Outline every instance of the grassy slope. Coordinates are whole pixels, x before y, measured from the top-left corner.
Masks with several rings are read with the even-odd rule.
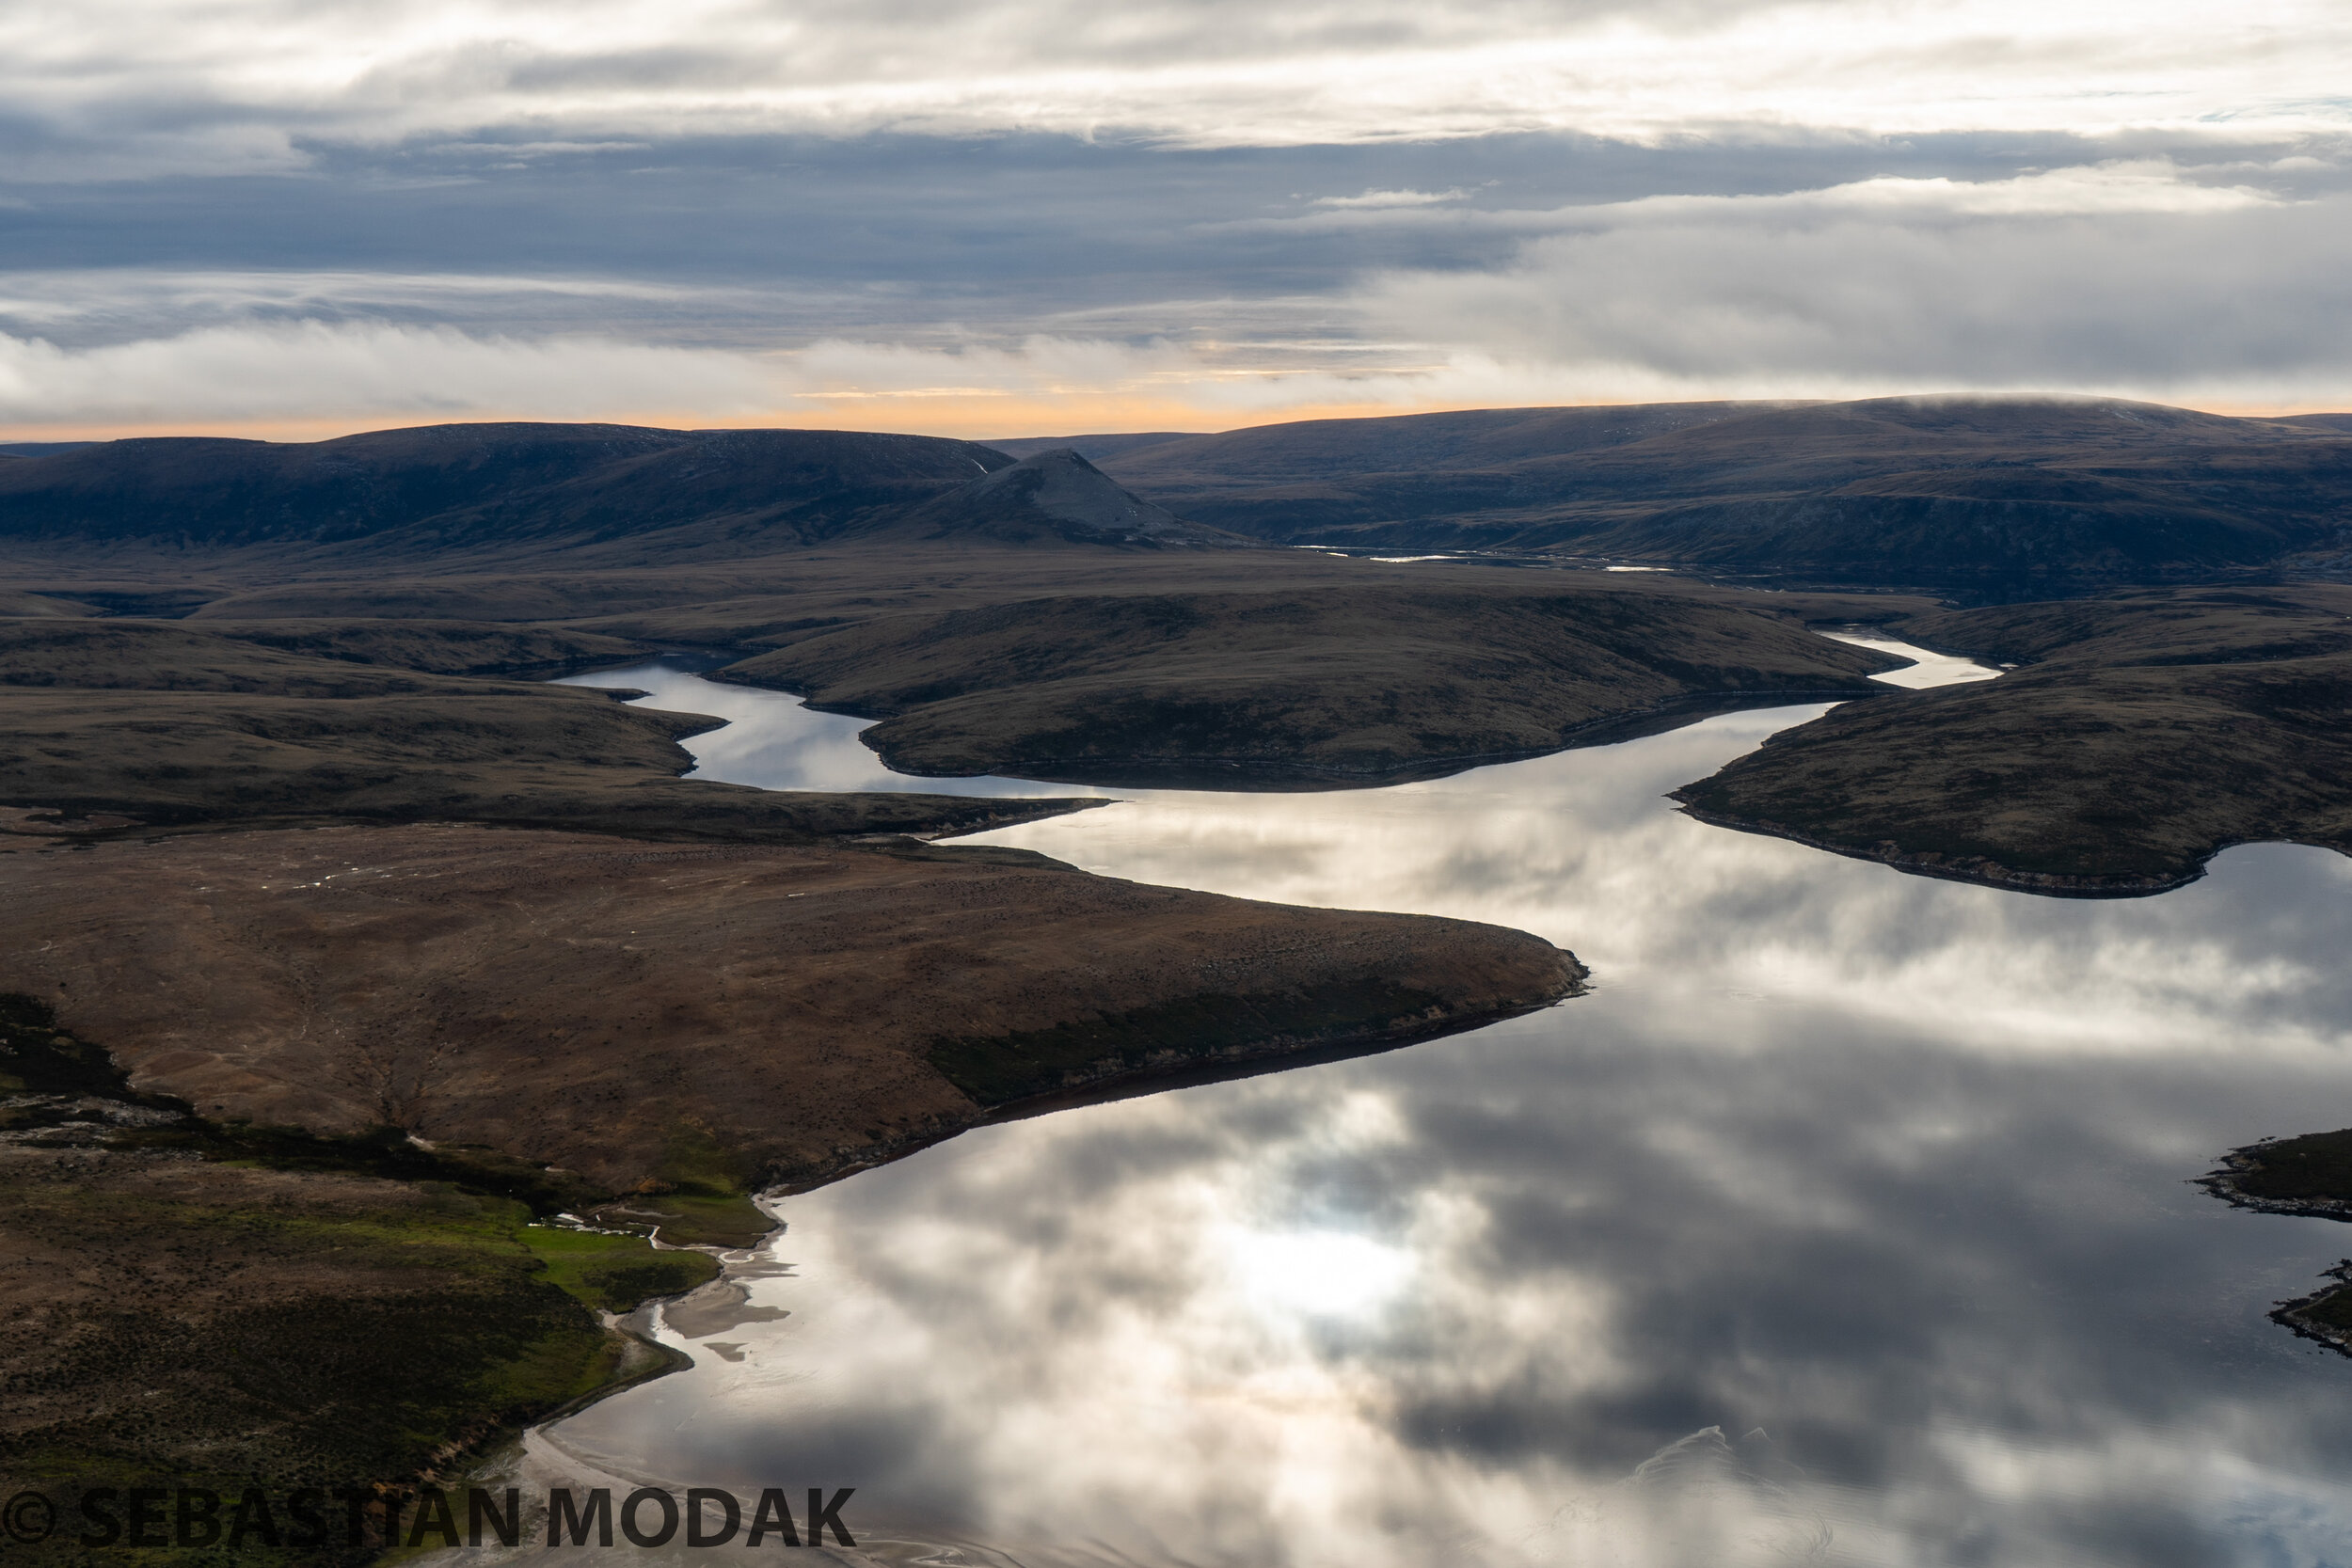
[[[27,996],[0,994],[0,1357],[8,1398],[0,1411],[0,1478],[68,1498],[80,1488],[165,1483],[236,1490],[256,1481],[276,1489],[399,1481],[436,1470],[491,1436],[644,1370],[651,1357],[597,1319],[715,1278],[717,1263],[703,1252],[653,1252],[640,1237],[535,1226],[532,1206],[468,1178],[468,1162],[438,1159],[400,1139],[342,1139],[205,1122],[178,1103],[134,1093],[102,1050],[58,1030],[48,1007]],[[254,1551],[238,1560],[318,1562],[334,1555]],[[28,1561],[70,1559],[63,1536],[46,1555],[12,1546]],[[184,1554],[123,1552],[119,1560],[188,1560]],[[731,1200],[701,1199],[715,1215]]]
[[[448,675],[544,677],[590,667],[621,663],[643,652],[627,640],[564,628],[488,626],[462,621],[390,620],[369,618],[295,623],[209,621],[202,631],[299,655]]]
[[[628,707],[603,692],[429,672],[626,650],[631,643],[600,635],[453,625],[231,624],[41,619],[0,623],[0,802],[78,815],[113,812],[153,825],[307,820],[464,820],[568,827],[658,836],[800,842],[840,833],[937,832],[1066,808],[903,795],[787,795],[676,777],[691,762],[675,740],[716,722]]]
[[[1214,783],[1221,767],[1246,785],[1281,777],[1360,783],[1403,771],[1555,749],[1594,727],[1708,696],[1765,701],[1787,691],[1872,693],[1865,675],[1893,661],[1810,635],[1790,621],[1730,598],[1610,588],[1559,576],[1463,572],[1286,590],[1065,594],[961,610],[904,612],[769,632],[783,647],[727,667],[724,678],[804,691],[821,705],[888,720],[866,737],[896,768],[936,775],[1008,770],[1050,778],[1148,778],[1158,768]]]
[[[1463,921],[1286,907],[1098,878],[1014,851],[626,844],[597,835],[423,825],[193,834],[60,852],[0,841],[0,949],[13,953],[11,979],[110,1047],[142,1089],[183,1097],[217,1120],[289,1125],[347,1139],[393,1124],[470,1168],[373,1165],[389,1174],[438,1175],[535,1199],[535,1174],[558,1166],[607,1194],[644,1194],[647,1207],[824,1175],[954,1132],[979,1114],[935,1055],[944,1037],[1019,1055],[1025,1037],[1069,1027],[1098,1031],[1103,1048],[1057,1069],[1057,1090],[1152,1066],[1168,1044],[1150,1013],[1238,998],[1255,1022],[1237,1037],[1201,1036],[1195,1054],[1279,1053],[1340,1036],[1369,1044],[1430,1025],[1460,1028],[1558,999],[1581,974],[1572,958],[1536,938]],[[1418,993],[1406,1007],[1382,984]]]
[[[132,540],[164,551],[223,545],[257,549],[281,562],[337,556],[414,561],[466,550],[499,552],[522,566],[543,566],[552,550],[606,547],[636,562],[671,551],[710,559],[804,544],[954,487],[1009,460],[973,443],[907,436],[790,430],[685,432],[592,424],[483,423],[379,431],[309,444],[175,437],[122,440],[0,467],[0,538],[18,544],[64,542],[78,548]]]
[[[1565,550],[1830,582],[1925,583],[2013,593],[2017,584],[2198,579],[2333,541],[2352,483],[2352,443],[2328,425],[2224,418],[2155,405],[2081,400],[1924,398],[1804,405],[1711,404],[1524,410],[1305,422],[1156,444],[1104,459],[1104,469],[1136,493],[1201,522],[1283,542],[1430,549]]]
[[[2241,841],[2283,840],[2352,848],[2352,589],[2147,591],[2113,598],[1915,615],[1899,628],[1933,645],[2022,667],[1999,680],[1837,708],[1677,794],[1697,816],[1729,825],[1782,833],[1913,869],[2050,893],[2150,893],[2192,878],[2217,849]]]
[[[1746,594],[1677,579],[1464,567],[1406,567],[1295,552],[1200,552],[1177,559],[1073,548],[1011,549],[944,545],[920,550],[842,547],[749,562],[722,578],[705,569],[283,582],[220,595],[180,626],[247,636],[269,626],[284,640],[316,618],[340,624],[363,606],[386,616],[491,618],[653,644],[728,649],[742,657],[727,677],[813,692],[820,704],[889,720],[872,737],[886,758],[912,770],[946,774],[1012,766],[1047,777],[1118,778],[1247,763],[1249,783],[1356,780],[1467,758],[1552,750],[1582,730],[1706,694],[1877,690],[1861,678],[1888,661],[1804,634],[1802,622],[1928,607],[1915,598]]]
[[[532,1227],[523,1205],[443,1187],[166,1160],[152,1156],[12,1148],[0,1152],[0,1233],[8,1253],[8,1415],[0,1419],[0,1477],[60,1495],[100,1485],[294,1486],[399,1481],[446,1470],[491,1439],[645,1370],[646,1356],[596,1317],[714,1277],[717,1264],[702,1252],[651,1252],[642,1240]],[[280,1561],[321,1561],[291,1551]]]

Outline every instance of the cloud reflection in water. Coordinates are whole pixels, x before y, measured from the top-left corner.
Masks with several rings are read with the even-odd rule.
[[[2352,984],[2343,961],[2352,860],[2284,846],[2229,850],[2206,880],[2157,899],[2060,902],[1934,881],[1690,821],[1659,798],[1817,709],[1729,715],[1661,736],[1385,790],[1299,797],[1132,793],[1121,806],[987,834],[1113,875],[1286,901],[1461,914],[1542,932],[1594,965],[1597,993],[1554,1010],[1392,1053],[993,1126],[782,1205],[791,1277],[754,1281],[754,1300],[792,1315],[725,1333],[745,1347],[563,1422],[536,1460],[707,1484],[846,1484],[884,1560],[1244,1564],[2302,1563],[2340,1560],[2352,1529],[2352,1370],[2263,1320],[2346,1248],[2344,1231],[2229,1212],[2184,1183],[2231,1144],[2352,1122]]]

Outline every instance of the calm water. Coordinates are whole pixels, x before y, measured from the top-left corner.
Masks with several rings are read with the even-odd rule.
[[[1668,735],[1375,791],[1263,796],[1120,791],[1120,805],[984,835],[1111,875],[1284,901],[1472,916],[1543,933],[1593,966],[1595,993],[1538,1015],[1389,1054],[1000,1124],[774,1207],[788,1227],[741,1271],[754,1320],[680,1337],[698,1364],[532,1437],[530,1475],[733,1487],[853,1485],[854,1561],[1190,1565],[2282,1564],[2352,1562],[2352,1366],[2264,1320],[2352,1246],[2352,1228],[2232,1212],[2186,1184],[2223,1149],[2262,1136],[2352,1125],[2352,859],[2276,845],[2229,850],[2203,881],[2156,899],[2070,903],[1938,882],[1690,821],[1660,797],[1821,710],[1818,705],[1720,717]],[[656,666],[589,677],[737,722],[690,743],[707,776],[778,786],[1094,793],[1002,781],[923,782],[883,772],[846,721]],[[1987,673],[1931,660],[1910,682]]]

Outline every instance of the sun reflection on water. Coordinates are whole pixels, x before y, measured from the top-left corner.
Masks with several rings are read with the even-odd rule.
[[[1577,950],[1597,971],[1595,994],[1542,1014],[1388,1054],[995,1125],[788,1200],[753,1303],[789,1315],[725,1330],[735,1361],[681,1339],[696,1367],[601,1403],[537,1439],[542,1464],[714,1484],[853,1482],[879,1562],[1385,1568],[1780,1563],[2308,1565],[2340,1561],[2352,1520],[2352,1367],[2306,1350],[2263,1317],[2344,1250],[2335,1227],[2232,1213],[2186,1184],[2222,1148],[2352,1119],[2352,860],[2283,845],[2228,850],[2206,880],[2156,899],[2074,903],[1939,882],[1692,822],[1661,798],[1820,708],[1735,714],[1646,739],[1377,791],[1268,797],[1122,791],[1122,805],[986,834],[1107,874],[1255,897],[1444,913],[1529,928]],[[878,768],[845,720],[795,727],[791,700],[676,682],[658,700],[689,711],[743,703],[739,730],[694,739],[710,777],[859,788]],[[1054,787],[972,780],[959,787],[1044,794]]]
[[[1373,1314],[1404,1289],[1414,1274],[1415,1259],[1410,1252],[1359,1235],[1326,1230],[1280,1233],[1246,1233],[1232,1238],[1227,1248],[1236,1280],[1248,1300],[1261,1310],[1328,1318],[1362,1318]]]

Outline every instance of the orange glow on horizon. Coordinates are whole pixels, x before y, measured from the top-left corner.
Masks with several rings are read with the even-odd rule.
[[[457,419],[357,417],[336,420],[155,422],[74,425],[0,425],[0,442],[108,440],[146,436],[205,436],[296,442],[317,441],[368,432],[434,425],[516,422],[603,423],[676,430],[767,428],[858,431],[980,439],[1179,430],[1207,433],[1310,420],[1406,415],[1490,406],[1475,403],[1304,404],[1239,415],[1229,409],[1207,411],[1194,404],[1120,399],[902,398],[886,394],[838,403],[823,407],[730,418],[699,411],[654,410],[622,411],[593,420],[544,420],[529,414],[477,413]]]
[[[1395,417],[1504,406],[1635,406],[1646,402],[1706,401],[1706,393],[1694,392],[1674,399],[1573,399],[1520,404],[1469,401],[1305,404],[1244,412],[1172,400],[1075,396],[1041,399],[988,396],[910,397],[894,394],[809,401],[821,406],[734,417],[681,410],[625,410],[593,420],[545,420],[529,414],[481,413],[456,419],[352,416],[344,418],[84,424],[0,424],[0,443],[92,441],[142,437],[214,437],[308,443],[371,432],[435,425],[517,422],[605,423],[663,429],[809,429],[921,435],[977,440],[1168,431],[1213,433],[1317,420]],[[2335,404],[2216,404],[2176,405],[2234,418],[2282,418],[2345,411]]]

